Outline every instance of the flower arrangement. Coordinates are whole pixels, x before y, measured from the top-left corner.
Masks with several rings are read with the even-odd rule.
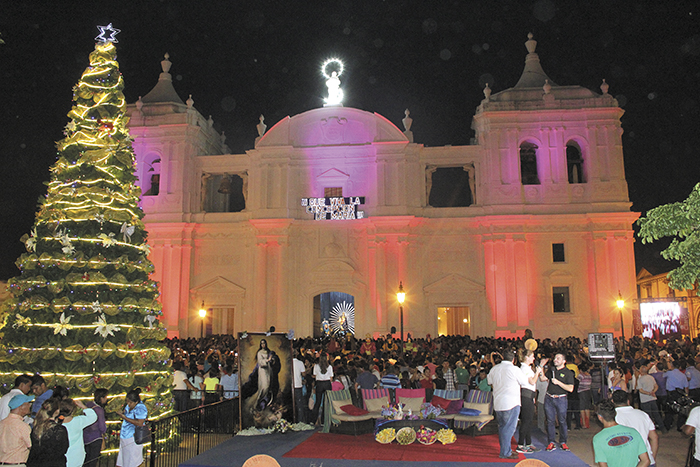
[[[445,410],[439,407],[433,406],[432,404],[425,402],[427,403],[422,404],[421,409],[421,414],[423,418],[428,419],[433,419],[438,418],[445,413]]]
[[[282,433],[286,433],[290,428],[290,424],[287,420],[283,419],[279,419],[275,424],[273,428],[274,431],[277,432]]]
[[[383,406],[381,414],[385,419],[390,420],[402,420],[406,414],[404,412],[405,404],[393,404],[388,406]]]

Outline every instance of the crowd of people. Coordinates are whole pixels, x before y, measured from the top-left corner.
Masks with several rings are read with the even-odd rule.
[[[105,411],[109,393],[107,389],[100,388],[95,390],[93,400],[85,403],[78,399],[72,399],[67,388],[59,386],[49,389],[42,375],[18,375],[15,380],[13,388],[0,399],[0,465],[23,467],[95,467],[102,451],[107,430]],[[137,467],[143,463],[143,447],[134,442],[135,427],[143,426],[148,416],[147,409],[140,399],[140,389],[135,389],[126,394],[126,409],[116,412],[123,420],[120,431],[120,446],[117,461],[118,467]]]
[[[700,401],[700,339],[661,341],[637,337],[622,342],[615,339],[615,361],[590,360],[586,341],[577,337],[534,339],[530,331],[518,338],[451,336],[408,338],[403,343],[390,335],[357,339],[353,335],[316,338],[300,338],[290,341],[296,421],[319,425],[323,419],[323,396],[326,390],[349,389],[358,405],[362,388],[412,388],[492,391],[495,416],[502,442],[501,457],[513,457],[509,442],[520,422],[517,452],[527,454],[536,450],[530,435],[535,425],[548,436],[547,450],[567,449],[568,430],[591,429],[591,418],[612,433],[613,423],[628,427],[616,415],[630,412],[645,443],[647,460],[653,461],[658,445],[658,434],[674,428],[692,435],[700,425],[700,408],[687,417],[678,409],[693,400]],[[0,465],[94,467],[106,432],[104,408],[108,395],[104,389],[96,390],[93,401],[87,404],[71,399],[65,387],[47,388],[43,377],[20,375],[13,389],[0,399]],[[239,396],[238,341],[230,334],[199,339],[165,339],[165,344],[171,349],[174,374],[173,392],[175,409],[179,411]],[[134,441],[135,432],[149,416],[137,390],[127,394],[127,405],[116,414],[122,418],[118,467],[137,467],[143,461],[143,448]],[[596,447],[596,459],[605,459],[607,447]]]
[[[419,388],[493,391],[495,414],[503,440],[502,457],[512,457],[509,440],[519,422],[518,452],[528,454],[538,449],[532,444],[531,432],[535,425],[547,436],[546,450],[567,449],[568,430],[591,429],[591,418],[599,428],[607,423],[605,408],[612,404],[616,414],[633,408],[635,418],[647,417],[651,422],[638,425],[652,463],[658,446],[654,436],[672,429],[687,431],[686,416],[677,413],[679,404],[687,403],[685,396],[700,402],[700,339],[683,339],[664,341],[636,337],[623,341],[614,339],[616,359],[602,361],[589,358],[587,340],[576,337],[533,339],[534,347],[526,344],[534,336],[528,331],[520,338],[445,336],[414,339],[409,336],[403,344],[390,335],[357,339],[353,336],[297,339],[293,341],[293,379],[296,411],[295,421],[321,424],[323,393],[328,390],[349,389],[359,404],[360,389],[385,388]],[[173,351],[174,360],[182,363],[191,384],[190,402],[202,403],[210,386],[202,383],[207,376],[222,371],[237,383],[237,341],[231,336],[213,336],[203,339],[171,339],[167,343]],[[506,362],[519,371],[515,385],[501,398],[498,367]],[[225,397],[224,384],[220,380],[214,398]],[[623,395],[625,404],[612,399],[616,392],[619,400]],[[510,412],[517,404],[518,414]]]

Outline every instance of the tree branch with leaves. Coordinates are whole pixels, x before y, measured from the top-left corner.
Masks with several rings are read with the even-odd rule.
[[[700,277],[700,183],[695,186],[686,200],[679,202],[663,205],[648,211],[646,215],[637,221],[640,228],[639,236],[643,243],[651,243],[663,237],[674,237],[669,247],[661,252],[662,257],[668,260],[678,260],[682,265],[668,273],[670,287],[677,290],[692,289]]]

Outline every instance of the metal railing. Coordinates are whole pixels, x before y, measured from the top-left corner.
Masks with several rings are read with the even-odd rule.
[[[145,445],[147,451],[144,457],[145,462],[148,467],[174,467],[229,439],[237,432],[239,423],[239,402],[238,397],[198,407],[150,422],[151,432],[151,442]],[[110,455],[102,455],[98,461],[97,467],[115,467],[117,456],[115,452]]]

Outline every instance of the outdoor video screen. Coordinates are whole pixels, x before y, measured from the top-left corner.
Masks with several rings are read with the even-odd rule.
[[[658,339],[681,336],[681,307],[679,302],[645,302],[640,304],[640,310],[642,326],[642,333],[643,337]]]

